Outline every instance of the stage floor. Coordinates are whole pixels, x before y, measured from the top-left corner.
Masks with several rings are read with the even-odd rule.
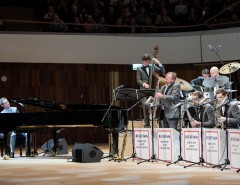
[[[1,184],[12,185],[10,184],[35,185],[61,185],[94,184],[103,185],[124,184],[165,185],[170,185],[175,184],[180,185],[197,184],[201,185],[208,184],[232,184],[236,185],[240,184],[240,173],[236,173],[236,170],[227,168],[222,171],[221,170],[204,164],[204,166],[196,165],[185,168],[183,166],[183,162],[166,166],[166,162],[157,161],[146,162],[138,164],[139,160],[128,159],[127,161],[117,162],[109,161],[110,158],[103,159],[99,162],[89,163],[85,163],[71,162],[72,152],[71,154],[72,149],[70,146],[68,154],[52,156],[48,155],[43,156],[42,154],[34,157],[19,157],[16,150],[15,158],[11,158],[10,160],[0,160],[0,180]],[[96,146],[104,152],[104,156],[107,156],[109,153],[107,144],[96,144]]]

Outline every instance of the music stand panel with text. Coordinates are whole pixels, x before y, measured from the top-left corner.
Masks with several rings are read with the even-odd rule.
[[[230,160],[231,168],[234,169],[240,169],[240,130],[238,129],[228,129],[229,144],[230,148],[229,155],[230,153]]]
[[[204,156],[205,162],[211,164],[215,164],[215,165],[223,163],[225,158],[226,158],[226,148],[225,144],[226,140],[226,136],[225,131],[221,129],[205,128],[203,132],[204,136],[203,135],[204,141]]]
[[[139,128],[134,130],[134,142],[135,150],[137,157],[137,158],[142,159],[150,159],[151,155],[152,148],[151,139],[152,141],[152,136],[151,129],[149,128]]]
[[[157,158],[164,161],[168,162],[172,162],[177,160],[178,159],[179,149],[179,132],[172,128],[156,128],[155,131],[156,132],[155,137],[156,142],[154,142],[157,153]]]
[[[183,140],[182,138],[183,146],[182,144],[183,150],[182,148],[183,154],[183,156],[185,160],[194,162],[198,162],[200,158],[201,150],[201,129],[199,128],[183,128],[182,131],[183,135],[182,133]]]

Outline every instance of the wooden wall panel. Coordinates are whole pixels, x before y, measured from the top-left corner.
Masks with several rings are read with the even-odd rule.
[[[0,97],[5,96],[9,99],[33,97],[45,100],[49,100],[61,103],[78,103],[101,104],[110,104],[112,100],[111,98],[112,92],[115,87],[111,87],[110,82],[110,72],[117,72],[119,75],[119,85],[124,85],[124,88],[139,88],[136,82],[136,71],[132,71],[132,65],[82,64],[46,64],[6,63],[0,63],[0,77],[4,75],[9,79],[6,82],[0,81]],[[209,69],[214,65],[220,67],[219,63],[207,63],[205,64],[196,64],[164,65],[167,72],[172,71],[177,72],[178,77],[189,82],[201,74],[201,70],[205,68]],[[78,141],[83,140],[85,141],[91,137],[93,142],[97,137],[97,141],[102,142],[106,142],[107,139],[106,132],[101,129],[94,128],[94,134],[92,134],[93,129],[89,129],[85,133],[86,129],[77,129],[67,133],[67,137],[70,137],[72,132],[76,132]],[[240,85],[239,80],[240,72],[239,70],[230,75],[233,82],[233,89],[240,89]],[[139,106],[134,107],[134,119],[141,119]],[[135,101],[130,101],[126,104],[124,101],[120,101],[120,106],[128,108],[135,104]],[[234,94],[235,97],[239,96],[239,92]]]

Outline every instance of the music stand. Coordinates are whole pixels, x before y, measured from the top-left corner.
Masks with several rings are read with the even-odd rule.
[[[108,121],[109,131],[109,155],[107,156],[102,157],[102,159],[106,158],[110,158],[109,161],[114,160],[115,163],[116,161],[116,160],[112,152],[112,144],[111,140],[112,140],[111,138],[112,134],[112,130],[111,123],[109,119],[109,115],[108,115],[110,110],[113,105],[114,101],[115,101],[119,91],[118,90],[116,95],[115,92],[117,90],[115,90],[113,91],[114,95],[112,99],[112,101],[110,105],[104,115],[101,121],[102,123],[106,118],[106,116],[108,120],[106,121]],[[116,151],[116,148],[115,149]]]
[[[134,130],[133,115],[133,108],[141,102],[145,100],[145,98],[143,98],[140,100],[132,106],[131,107],[127,109],[127,111],[131,111],[132,126],[132,155],[130,157],[126,158],[122,158],[119,160],[124,161],[126,161],[131,158],[132,158],[134,162],[134,158],[138,157],[137,156],[135,150],[134,134]],[[127,130],[126,131],[127,133]]]
[[[137,91],[138,99],[141,99],[145,97],[154,96],[155,92],[155,89],[138,89]]]
[[[125,88],[123,89],[118,89],[114,91],[114,95],[116,100],[121,100],[119,101],[124,100],[126,105],[127,108],[127,100],[133,101],[134,100],[138,100],[138,98],[137,89]],[[133,152],[131,157],[130,158],[135,158],[136,156],[134,150],[134,144],[133,146]],[[130,109],[132,113],[132,108],[135,107],[138,103],[142,101],[142,100],[138,102],[133,106],[129,109],[126,109],[129,111]],[[134,128],[133,125],[133,115],[131,112],[132,124],[132,129]],[[129,158],[125,159],[119,159],[119,161],[117,162],[125,161]],[[132,132],[132,139],[133,137],[133,130]],[[124,132],[127,132],[127,128],[126,131]]]
[[[137,89],[125,88],[124,89],[120,89],[114,90],[114,95],[116,100],[138,100]]]
[[[133,108],[145,99],[146,97],[153,96],[155,92],[155,90],[141,89],[135,89],[127,88],[123,89],[118,89],[114,91],[116,101],[117,100],[123,100],[126,102],[127,100],[131,101],[135,100],[139,100],[138,102],[133,105],[133,106],[126,110],[130,111],[131,109],[132,127],[132,144],[133,146],[132,151],[133,149],[131,157],[124,159],[120,159],[120,161],[124,160],[125,161],[128,159],[133,158],[133,161],[135,157],[136,159],[136,154],[134,150],[135,149],[134,144],[134,132],[133,115]]]

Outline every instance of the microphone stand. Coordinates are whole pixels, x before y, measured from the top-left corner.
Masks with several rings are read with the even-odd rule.
[[[222,59],[218,53],[218,50],[220,46],[218,46],[214,48],[212,46],[210,47],[210,44],[209,46],[211,50],[212,51],[214,51],[220,60],[221,65],[224,66],[223,60]],[[231,93],[232,88],[231,77],[231,73],[227,76],[229,76],[229,80],[230,84],[229,86],[230,94],[229,92],[230,98],[231,100],[232,98],[232,91]]]
[[[229,105],[226,106],[226,104],[223,106],[225,106],[225,110],[224,113],[226,116],[226,128],[224,128],[224,123],[222,126],[223,129],[225,129],[226,135],[226,153],[227,151],[226,155],[227,155],[224,163],[222,164],[215,165],[211,168],[220,167],[223,165],[224,165],[221,169],[222,172],[228,164],[229,166],[230,164],[230,162],[228,154],[228,129],[227,131],[228,126],[227,117]]]
[[[180,152],[177,160],[173,162],[168,163],[166,166],[168,166],[172,164],[175,164],[180,161],[189,162],[191,161],[185,160],[183,159],[182,154],[182,143],[181,145],[182,141],[182,136],[181,138],[182,132],[182,128],[184,120],[184,114],[186,111],[186,110],[184,111],[182,107],[182,106],[186,104],[188,102],[184,101],[186,102],[181,106],[181,114],[180,121],[179,136],[179,142]]]
[[[115,163],[116,161],[116,160],[113,154],[112,153],[112,140],[111,135],[112,137],[112,132],[111,123],[109,119],[109,115],[108,117],[108,121],[109,131],[109,155],[104,157],[102,157],[102,159],[106,158],[110,158],[109,161],[114,160]],[[114,94],[114,98],[113,96],[112,101],[106,112],[101,121],[102,122],[104,121],[112,106],[115,100],[117,95],[119,92],[118,90],[115,96]],[[117,149],[113,147],[114,151],[115,150]],[[114,91],[118,89],[118,88],[114,90]]]
[[[199,161],[200,162],[192,162],[192,164],[185,166],[183,167],[186,168],[190,166],[192,166],[196,164],[200,165],[201,163],[202,167],[204,162],[205,164],[205,161],[203,157],[203,118],[202,120],[203,113],[203,109],[204,107],[202,106],[206,104],[202,104],[197,106],[200,110],[200,114],[201,124],[200,129],[201,127],[201,135],[200,133],[201,137],[201,141],[200,139],[201,147],[201,155]]]
[[[152,115],[152,121],[151,119],[152,123],[152,131],[151,129],[152,133],[152,155],[150,159],[148,159],[141,161],[136,164],[139,164],[145,162],[153,162],[162,161],[167,162],[163,160],[161,160],[156,158],[156,155],[154,151],[154,126],[153,117],[153,113]],[[153,108],[156,106],[151,107],[152,110],[151,111],[153,112]],[[159,106],[163,105],[161,104],[157,105]]]
[[[218,49],[216,48],[211,51],[214,51],[220,60],[222,66],[224,66],[223,60],[222,59],[218,53]]]

